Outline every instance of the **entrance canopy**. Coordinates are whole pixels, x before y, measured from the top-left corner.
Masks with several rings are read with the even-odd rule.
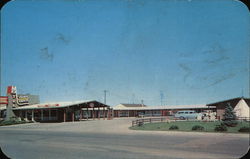
[[[91,118],[93,119],[98,118],[99,120],[102,116],[103,119],[107,118],[110,119],[110,106],[107,105],[99,102],[95,100],[84,100],[84,101],[62,102],[55,102],[39,104],[32,105],[15,108],[12,109],[16,116],[17,116],[24,120],[28,120],[41,122],[52,121],[57,121],[62,122],[79,120]]]
[[[109,108],[110,106],[107,105],[99,102],[95,100],[85,100],[81,101],[65,102],[55,102],[39,104],[32,105],[19,107],[17,108],[13,108],[13,110],[27,110],[44,109],[55,109],[60,108],[75,107],[88,108],[92,108],[105,107]]]

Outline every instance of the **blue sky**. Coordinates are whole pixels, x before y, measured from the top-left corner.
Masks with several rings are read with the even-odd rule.
[[[240,2],[229,0],[199,0],[187,1],[183,0],[173,1],[153,0],[149,1],[137,0],[111,0],[61,1],[57,0],[49,1],[42,0],[38,1],[16,0],[5,5],[1,12],[2,25],[1,29],[1,95],[5,95],[7,85],[17,86],[18,93],[39,94],[41,102],[92,99],[103,101],[104,90],[108,90],[107,97],[107,104],[114,105],[121,103],[138,103],[142,100],[149,105],[161,105],[161,91],[163,95],[163,104],[171,105],[182,104],[204,104],[226,99],[242,96],[249,97],[249,80],[250,22],[249,13],[246,6]]]

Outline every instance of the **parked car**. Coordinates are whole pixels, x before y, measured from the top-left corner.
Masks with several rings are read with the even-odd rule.
[[[184,119],[198,119],[196,118],[202,114],[196,112],[192,110],[186,110],[184,111],[178,111],[174,116],[175,118]]]
[[[143,112],[139,112],[138,115],[139,118],[144,118],[145,114]]]

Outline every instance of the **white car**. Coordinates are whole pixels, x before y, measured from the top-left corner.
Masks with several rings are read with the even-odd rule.
[[[192,110],[185,110],[183,111],[178,111],[174,116],[175,118],[184,119],[197,119],[197,117],[201,114],[199,113],[198,113]]]

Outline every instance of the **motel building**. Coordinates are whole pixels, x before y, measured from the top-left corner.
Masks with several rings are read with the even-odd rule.
[[[99,102],[94,100],[86,100],[86,101],[64,102],[60,102],[48,103],[31,105],[14,108],[12,108],[13,113],[14,111],[15,116],[21,119],[22,120],[27,120],[39,122],[65,122],[72,121],[87,120],[91,119],[93,120],[102,118],[103,119],[112,119],[112,111],[108,105]]]
[[[213,103],[207,104],[207,106],[215,106],[216,108],[217,119],[223,119],[223,115],[225,111],[226,106],[229,104],[231,105],[235,113],[236,117],[240,120],[250,120],[250,108],[249,110],[250,104],[250,99],[248,98],[240,97],[236,97],[238,98],[234,98],[217,102]]]
[[[33,95],[27,94],[23,95],[17,94],[17,88],[14,86],[7,86],[7,96],[1,96],[0,101],[0,120],[5,118],[5,120],[9,120],[14,117],[20,120],[26,120],[40,122],[62,122],[73,121],[86,120],[93,119],[93,120],[102,118],[105,119],[112,119],[112,111],[111,107],[95,100],[74,101],[72,102],[55,102],[39,104],[39,95]]]
[[[178,105],[156,106],[147,106],[143,104],[120,104],[114,107],[113,106],[113,111],[114,117],[138,117],[142,115],[146,117],[151,116],[149,117],[166,116],[173,116],[177,111],[188,110],[193,110],[198,113],[203,112],[215,112],[216,114],[216,119],[220,120],[223,119],[223,115],[225,111],[226,106],[229,104],[231,105],[235,113],[238,120],[250,120],[250,98],[238,97],[226,100],[208,104],[204,105]]]
[[[174,115],[177,111],[186,110],[193,110],[199,113],[208,110],[209,110],[213,112],[217,111],[215,106],[199,105],[176,105],[158,106],[147,106],[143,104],[120,104],[114,107],[113,106],[114,116],[115,117],[137,117],[141,115],[146,116],[144,117],[151,116],[149,117],[166,116],[170,116]]]
[[[149,106],[142,104],[120,104],[112,108],[109,106],[95,100],[90,100],[67,102],[55,102],[40,104],[37,98],[39,96],[31,95],[18,95],[15,86],[7,86],[7,96],[0,96],[0,120],[4,119],[8,120],[12,117],[17,117],[21,120],[28,120],[40,122],[59,122],[76,121],[93,119],[93,120],[102,118],[105,119],[111,119],[114,117],[118,118],[121,117],[138,117],[143,116],[147,117],[168,116],[172,116],[179,111],[186,110],[193,110],[198,113],[203,112],[216,112],[216,118],[219,120],[223,119],[223,115],[226,107],[229,103],[232,106],[235,112],[238,119],[250,120],[249,113],[250,99],[248,98],[240,97],[217,102],[204,105],[177,105],[155,106]],[[33,97],[37,97],[33,99]]]

